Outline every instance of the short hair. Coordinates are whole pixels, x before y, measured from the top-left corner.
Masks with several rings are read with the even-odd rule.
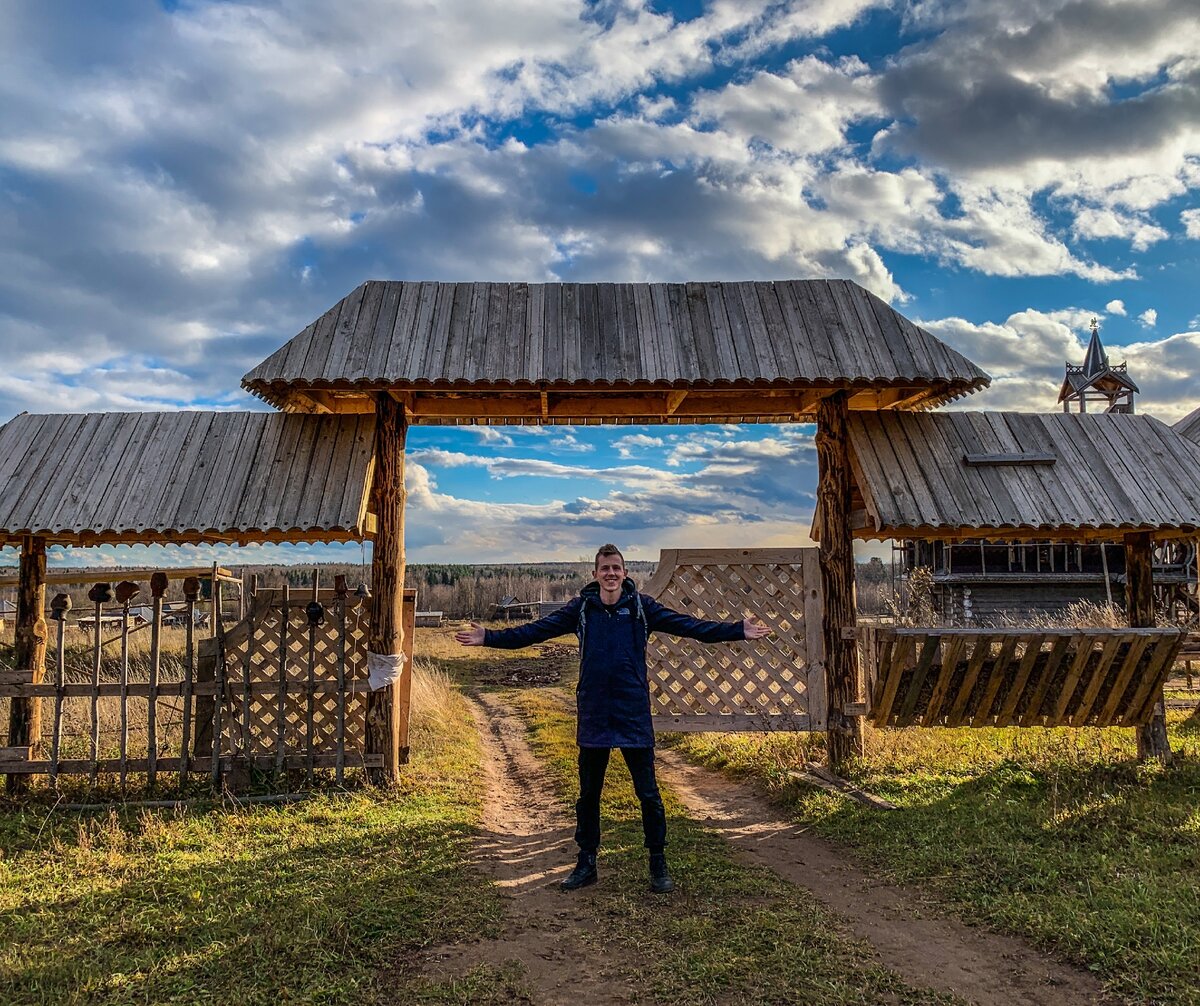
[[[622,553],[614,544],[606,543],[601,546],[596,554],[594,568],[598,568],[601,557],[616,555],[621,561],[622,566],[624,566],[624,559]]]

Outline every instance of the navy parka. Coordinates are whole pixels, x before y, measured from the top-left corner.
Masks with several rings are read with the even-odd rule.
[[[649,632],[659,631],[708,643],[744,640],[743,623],[699,620],[673,610],[636,591],[633,579],[625,578],[621,598],[611,606],[601,602],[599,584],[592,582],[564,607],[543,618],[511,629],[485,631],[484,646],[514,650],[572,632],[580,639],[580,670],[577,691],[577,742],[580,747],[617,747],[646,748],[654,746],[645,653]]]

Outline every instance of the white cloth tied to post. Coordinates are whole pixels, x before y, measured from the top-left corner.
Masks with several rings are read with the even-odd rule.
[[[368,684],[371,690],[375,691],[397,682],[401,679],[406,659],[404,653],[392,654],[380,654],[367,651]]]

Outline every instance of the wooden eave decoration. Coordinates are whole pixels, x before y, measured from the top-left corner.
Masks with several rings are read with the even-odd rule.
[[[283,411],[309,414],[374,415],[376,394],[386,392],[403,404],[409,425],[544,425],[748,423],[814,422],[819,401],[836,390],[848,390],[851,410],[925,409],[969,393],[942,383],[934,387],[887,384],[859,384],[775,385],[730,384],[725,386],[596,388],[564,385],[507,390],[467,387],[323,386],[277,385],[259,397],[280,403]]]
[[[383,390],[403,398],[408,420],[415,424],[763,421],[811,419],[820,398],[836,390],[850,390],[852,409],[926,409],[988,386],[990,378],[979,368],[857,285],[843,281],[792,281],[764,283],[614,284],[426,283],[373,281],[363,284],[244,377],[242,386],[281,410],[339,413],[373,411],[372,396]]]
[[[851,414],[848,451],[857,500],[851,519],[855,536],[863,539],[1022,540],[1119,541],[1132,532],[1148,532],[1159,538],[1193,537],[1200,532],[1200,448],[1151,417],[1118,414],[910,413]]]

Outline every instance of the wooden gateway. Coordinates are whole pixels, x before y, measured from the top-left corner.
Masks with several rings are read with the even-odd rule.
[[[22,547],[15,673],[29,676],[13,699],[8,745],[35,756],[42,742],[39,693],[45,675],[45,548],[52,544],[373,540],[371,591],[364,654],[383,685],[366,696],[363,750],[374,780],[394,783],[407,750],[408,682],[402,602],[404,575],[404,444],[409,425],[813,422],[817,423],[819,571],[807,588],[819,591],[822,718],[807,710],[809,725],[824,722],[834,765],[862,748],[862,700],[855,629],[853,535],[922,532],[933,499],[971,504],[938,475],[949,460],[929,453],[935,446],[899,427],[892,459],[865,429],[942,405],[989,385],[984,371],[850,281],[668,283],[662,284],[365,282],[246,375],[243,386],[282,413],[19,416],[0,430],[0,542]],[[1194,516],[1179,497],[1169,497],[1150,524],[1116,522],[1104,532],[1125,539],[1136,561],[1143,536],[1179,531]],[[867,526],[883,500],[902,505],[893,522]],[[1139,578],[1130,574],[1135,618],[1149,620]],[[1022,474],[1017,480],[1022,501],[1046,490]],[[1196,475],[1200,466],[1196,453],[1176,452],[1174,462]],[[916,486],[918,508],[906,511],[908,479]],[[820,689],[806,654],[808,695]],[[1071,525],[1087,535],[1094,526],[1083,520]],[[869,463],[864,435],[877,450]]]

